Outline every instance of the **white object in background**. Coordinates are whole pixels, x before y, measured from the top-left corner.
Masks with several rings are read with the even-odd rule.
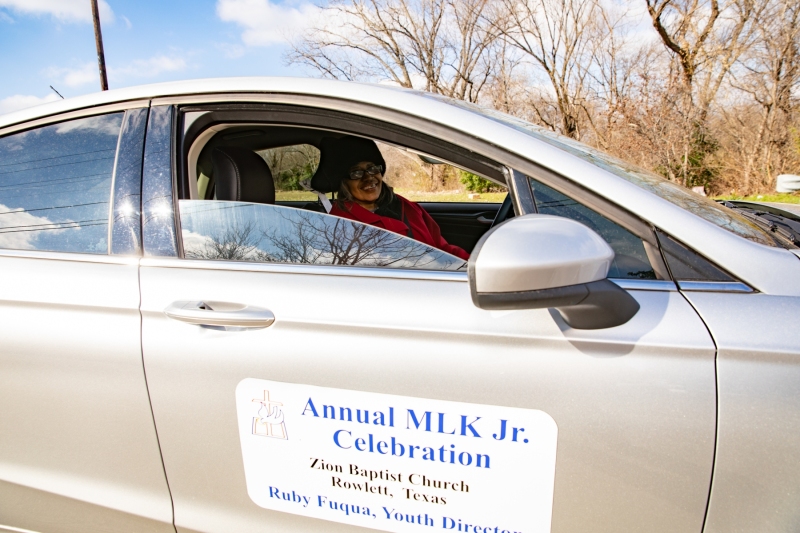
[[[692,192],[693,192],[702,196],[706,196],[706,192],[705,191],[704,186],[696,186],[691,188]]]
[[[777,177],[776,192],[781,193],[791,193],[800,190],[800,176],[796,175],[788,174],[783,174],[778,176]]]

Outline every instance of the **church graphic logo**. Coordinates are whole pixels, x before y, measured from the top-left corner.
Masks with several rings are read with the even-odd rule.
[[[256,415],[252,420],[252,434],[255,435],[279,439],[288,440],[288,435],[284,419],[284,414],[281,408],[283,404],[270,399],[270,394],[268,390],[264,390],[263,399],[259,398],[253,399],[252,402],[259,404]]]

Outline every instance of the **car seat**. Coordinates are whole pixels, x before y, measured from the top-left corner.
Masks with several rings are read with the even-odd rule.
[[[275,188],[272,174],[265,160],[253,151],[245,148],[233,147],[216,147],[212,153],[213,176],[215,181],[217,200],[271,204],[275,204]]]

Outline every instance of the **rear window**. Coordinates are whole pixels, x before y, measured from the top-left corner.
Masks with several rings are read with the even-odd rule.
[[[123,112],[73,120],[13,134],[0,138],[0,248],[90,253],[104,254],[108,252],[109,207],[116,152]]]

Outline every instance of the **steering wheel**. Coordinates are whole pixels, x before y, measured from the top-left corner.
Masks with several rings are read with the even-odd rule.
[[[489,229],[496,227],[497,225],[514,216],[514,213],[512,207],[511,198],[510,194],[507,194],[498,210],[496,215]]]

